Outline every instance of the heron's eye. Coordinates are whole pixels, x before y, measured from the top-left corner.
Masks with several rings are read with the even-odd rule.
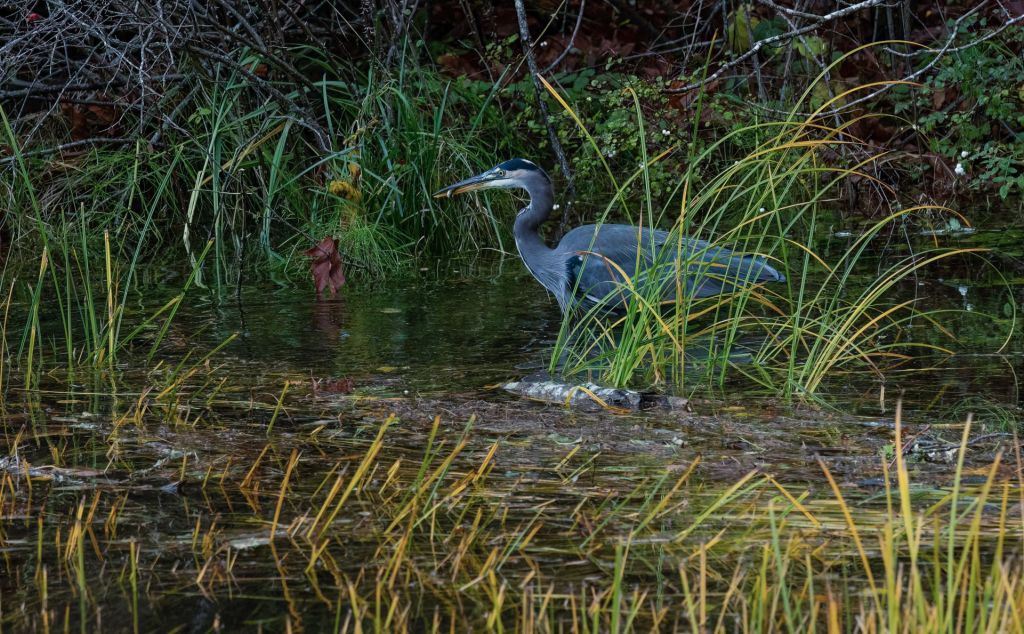
[[[498,169],[497,172],[498,176],[504,177],[505,175],[506,177],[506,171],[502,169]]]

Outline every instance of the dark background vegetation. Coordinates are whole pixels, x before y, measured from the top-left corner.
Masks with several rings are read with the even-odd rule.
[[[908,197],[942,202],[954,195],[980,196],[1013,210],[1024,185],[1024,74],[1021,0],[911,2],[903,0],[844,2],[797,0],[634,2],[623,0],[480,2],[473,0],[367,0],[344,2],[245,0],[146,3],[86,2],[6,4],[0,11],[0,204],[3,247],[37,257],[42,245],[74,238],[92,245],[108,230],[120,255],[140,262],[201,257],[204,243],[212,239],[212,256],[203,274],[228,287],[253,274],[282,278],[303,272],[303,252],[329,234],[338,238],[350,271],[370,278],[393,274],[441,257],[508,249],[509,210],[485,200],[435,203],[428,195],[438,187],[515,155],[531,158],[547,168],[566,194],[560,225],[573,224],[604,205],[609,188],[599,162],[570,117],[531,80],[531,66],[558,87],[581,116],[614,170],[634,170],[644,150],[677,149],[651,171],[655,195],[667,195],[686,168],[686,157],[733,129],[787,116],[802,91],[812,90],[804,105],[822,109],[870,147],[889,152],[874,175]],[[890,203],[875,184],[849,186],[838,206],[844,216],[871,216]],[[722,163],[745,151],[742,137],[719,153]],[[624,90],[627,86],[641,96],[641,118]],[[844,99],[845,90],[877,82],[878,86]]]

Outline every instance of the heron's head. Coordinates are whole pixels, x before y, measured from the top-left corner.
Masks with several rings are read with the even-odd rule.
[[[545,172],[535,164],[525,159],[516,158],[506,161],[487,171],[449,186],[435,193],[434,198],[448,197],[455,195],[482,189],[495,188],[509,189],[514,188],[530,189],[530,185],[542,182],[551,183]]]

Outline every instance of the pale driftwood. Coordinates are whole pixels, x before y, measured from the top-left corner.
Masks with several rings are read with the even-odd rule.
[[[505,390],[525,397],[550,403],[563,404],[582,411],[597,411],[608,408],[635,410],[640,409],[641,397],[640,393],[631,390],[602,387],[592,383],[573,385],[551,381],[541,381],[539,382],[511,382],[504,385]]]
[[[682,411],[688,411],[688,401],[684,398],[655,394],[647,394],[628,389],[603,387],[594,383],[570,384],[547,380],[530,381],[530,379],[506,383],[503,387],[508,392],[534,400],[566,406],[575,410],[590,412],[605,410],[622,410],[633,411],[650,408],[658,408]]]

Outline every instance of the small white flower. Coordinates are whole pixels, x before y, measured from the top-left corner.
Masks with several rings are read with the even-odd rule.
[[[556,203],[552,206],[553,211],[554,210],[558,210],[560,207],[560,205]]]
[[[667,129],[662,129],[662,134],[666,136],[670,135],[671,134],[669,130]]]
[[[960,155],[962,159],[963,158],[965,159],[968,157],[969,153],[967,150],[963,150]]]
[[[587,98],[586,96],[586,101],[589,102],[593,101],[592,100],[592,98],[588,96]]]
[[[759,208],[759,213],[764,213],[766,210],[766,208],[762,206],[762,207]]]
[[[962,297],[966,297],[969,289],[966,285],[959,285],[957,291],[958,289],[958,291]]]
[[[962,165],[961,163],[957,163],[954,169],[954,173],[958,176],[964,176],[966,175],[966,171]]]
[[[546,47],[548,44],[548,42],[546,41],[542,41],[540,44],[541,47]]]

